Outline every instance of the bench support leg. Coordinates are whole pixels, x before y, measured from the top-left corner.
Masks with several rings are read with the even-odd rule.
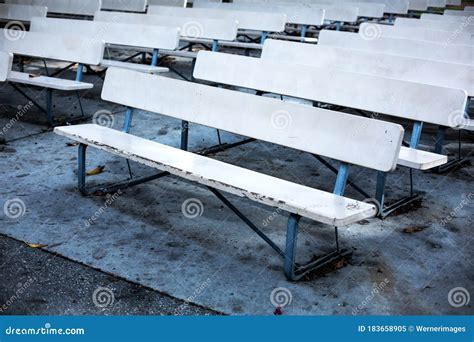
[[[421,200],[421,195],[414,192],[413,185],[413,177],[412,170],[410,170],[410,195],[403,198],[387,206],[385,204],[385,190],[387,177],[387,173],[381,172],[377,172],[377,178],[376,193],[375,197],[378,208],[379,213],[378,214],[380,218],[385,218],[397,211],[412,204]]]
[[[469,160],[463,158],[462,155],[461,134],[461,130],[459,130],[458,135],[458,154],[457,158],[451,160],[446,164],[437,168],[436,168],[435,172],[440,174],[462,168],[466,166],[470,166],[471,164]],[[435,153],[439,154],[443,154],[443,147],[445,140],[447,127],[439,127],[438,130],[435,145]]]
[[[48,123],[52,126],[54,121],[53,114],[52,95],[52,89],[46,89],[46,101],[47,119]]]
[[[88,146],[84,144],[79,144],[78,151],[78,188],[82,195],[87,195],[88,193],[86,189],[86,154],[87,148]]]
[[[353,253],[346,251],[341,251],[339,247],[338,230],[339,229],[335,228],[336,244],[336,250],[305,265],[298,265],[296,262],[297,242],[298,228],[301,216],[291,213],[288,222],[285,252],[264,233],[223,195],[217,190],[211,187],[207,187],[218,199],[232,211],[250,228],[284,259],[284,273],[288,280],[293,281],[299,280],[309,273],[323,268],[343,258],[350,256]]]
[[[188,149],[189,131],[189,122],[185,121],[182,121],[181,126],[182,129],[181,134],[181,149],[187,151]]]
[[[341,260],[348,258],[352,255],[352,251],[341,250],[339,244],[339,237],[338,228],[335,226],[335,240],[336,250],[314,260],[304,265],[297,264],[296,262],[297,240],[298,228],[301,217],[295,214],[291,214],[288,219],[287,232],[284,266],[284,272],[287,279],[291,281],[298,281],[310,273],[321,270]]]

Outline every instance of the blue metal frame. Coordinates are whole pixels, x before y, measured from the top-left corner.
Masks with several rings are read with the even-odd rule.
[[[306,25],[301,25],[301,41],[304,42],[306,37],[307,27]]]

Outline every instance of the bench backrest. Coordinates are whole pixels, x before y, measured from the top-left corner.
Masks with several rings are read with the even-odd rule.
[[[400,27],[408,27],[423,28],[456,32],[474,34],[474,21],[466,21],[462,24],[458,23],[438,21],[434,20],[423,20],[408,18],[397,18],[395,21],[395,26]]]
[[[164,115],[272,143],[381,171],[390,171],[396,167],[403,131],[401,126],[379,121],[311,107],[224,89],[121,69],[108,69],[101,99],[126,106]]]
[[[361,50],[385,53],[431,60],[435,60],[444,62],[474,65],[474,46],[464,45],[449,45],[449,47],[440,43],[383,37],[373,40],[369,40],[357,33],[322,30],[319,36],[318,44]]]
[[[359,28],[359,34],[368,39],[376,39],[380,37],[387,37],[403,39],[428,41],[440,43],[447,45],[453,44],[470,45],[474,45],[474,35],[466,33],[458,33],[454,34],[453,32],[420,28],[404,27],[367,23],[362,23]]]
[[[408,12],[409,6],[409,1],[407,0],[343,0],[346,2],[358,2],[377,3],[381,3],[385,4],[385,13],[390,14],[405,14]],[[338,1],[336,0],[331,0],[334,1]]]
[[[441,8],[445,8],[447,4],[447,0],[429,0],[428,2],[428,6],[431,7]]]
[[[451,118],[453,112],[463,113],[467,102],[467,93],[462,90],[434,86],[345,71],[333,68],[311,66],[221,53],[211,53],[203,51],[199,53],[194,72],[194,78],[296,97],[309,100],[322,102],[404,118],[416,121],[428,122],[448,127],[460,125]]]
[[[288,23],[295,24],[320,26],[323,25],[325,17],[324,9],[320,8],[311,8],[309,9],[302,6],[283,4],[257,4],[221,3],[205,1],[194,1],[193,8],[206,8],[239,11],[248,11],[270,13],[277,13],[286,14]]]
[[[349,4],[342,4],[320,3],[313,2],[295,1],[287,2],[283,0],[278,1],[252,0],[236,0],[232,3],[242,5],[247,5],[250,9],[253,6],[267,6],[279,4],[294,6],[297,5],[306,8],[307,11],[312,11],[320,9],[325,9],[325,20],[329,21],[352,22],[356,21],[358,16],[358,10],[357,6]]]
[[[444,13],[445,16],[449,15],[452,16],[474,16],[474,13],[473,13],[469,11],[451,10],[445,10]]]
[[[76,36],[28,32],[23,32],[18,36],[18,31],[8,30],[1,30],[0,35],[0,51],[4,51],[19,55],[42,58],[93,65],[99,65],[103,58],[105,43],[102,41],[87,39],[80,36]],[[13,36],[14,39],[8,38]],[[83,48],[87,45],[87,49]]]
[[[154,5],[168,6],[183,7],[183,8],[187,7],[188,0],[148,0],[148,4],[149,6]]]
[[[427,11],[429,2],[428,0],[410,0],[409,3],[409,10],[418,11]]]
[[[124,1],[118,0],[102,0],[102,9],[109,10],[123,11],[140,12],[145,12],[146,10],[147,4],[147,0],[128,0]]]
[[[222,19],[232,21],[237,21],[239,29],[260,31],[273,32],[282,32],[285,30],[287,19],[286,15],[279,13],[268,13],[240,11],[233,11],[216,9],[196,8],[184,8],[165,6],[148,6],[148,13],[152,15],[183,17],[199,19]]]
[[[217,19],[192,18],[163,16],[128,13],[109,12],[101,11],[95,13],[94,21],[102,22],[121,23],[144,25],[164,26],[169,27],[179,27],[181,37],[185,37],[206,39],[232,41],[236,39],[238,29],[237,22],[233,21]]]
[[[461,6],[462,2],[462,0],[446,0],[446,4],[448,5],[455,6]]]
[[[101,6],[101,0],[5,0],[5,3],[10,4],[34,5],[41,6],[46,6],[48,9],[48,13],[68,14],[73,15],[79,15],[92,16],[96,11],[100,10]]]
[[[436,21],[449,22],[461,24],[461,23],[469,18],[470,17],[446,15],[427,13],[423,13],[421,16],[421,20],[429,20]]]
[[[62,34],[81,36],[97,41],[103,41],[108,44],[140,47],[145,48],[174,50],[179,46],[180,28],[155,26],[126,24],[120,23],[88,21],[84,20],[59,19],[47,18],[32,18],[30,29],[31,32],[47,33],[54,34],[58,32]]]
[[[4,20],[8,20],[27,21],[25,22],[31,21],[31,18],[36,17],[46,17],[47,12],[47,8],[43,6],[16,5],[10,4],[0,4],[0,19]]]
[[[11,69],[13,60],[13,55],[5,52],[0,52],[0,82],[4,82],[7,78]]]
[[[335,68],[350,72],[354,72],[390,78],[451,88],[466,90],[469,96],[474,96],[474,67],[462,64],[448,63],[395,55],[373,52],[320,45],[306,44],[269,39],[265,42],[261,58],[290,63],[302,64],[325,68]]]

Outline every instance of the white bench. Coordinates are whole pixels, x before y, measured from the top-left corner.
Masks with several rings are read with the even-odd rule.
[[[178,28],[142,25],[103,22],[79,20],[47,18],[34,18],[31,22],[30,32],[48,33],[53,34],[60,31],[62,34],[82,36],[97,41],[104,41],[107,45],[135,47],[138,51],[142,48],[146,49],[150,49],[154,52],[151,65],[143,65],[132,63],[110,60],[103,60],[100,66],[104,67],[115,66],[144,72],[153,73],[167,72],[168,69],[157,66],[159,50],[175,50],[179,44],[180,31]],[[85,45],[84,49],[88,49]]]
[[[181,37],[185,37],[199,39],[197,38],[221,41],[232,41],[236,39],[237,33],[237,22],[219,19],[177,17],[150,15],[130,13],[120,13],[100,11],[94,14],[94,21],[117,23],[123,23],[145,25],[153,25],[158,26],[177,27],[181,28],[180,33]]]
[[[124,1],[120,0],[102,0],[102,10],[124,11],[135,12],[145,12],[147,7],[147,0],[128,0]]]
[[[447,46],[441,43],[384,37],[380,37],[377,39],[370,40],[357,33],[322,30],[319,36],[318,44],[361,50],[398,55],[437,61],[464,64],[474,66],[474,46],[470,45],[451,45]]]
[[[440,30],[463,33],[474,34],[474,24],[471,24],[467,21],[460,25],[459,23],[438,21],[436,20],[423,20],[408,18],[397,18],[395,21],[395,26],[400,27],[410,27],[430,29]]]
[[[9,83],[23,95],[33,102],[40,110],[46,114],[50,124],[53,124],[52,99],[52,94],[53,90],[69,91],[76,91],[80,103],[79,90],[89,89],[93,88],[93,84],[81,82],[83,65],[91,65],[98,66],[101,62],[103,58],[105,43],[102,41],[88,39],[78,36],[39,33],[33,32],[23,32],[20,39],[7,39],[16,34],[3,29],[0,33],[0,51],[6,51],[19,56],[25,56],[43,59],[48,59],[72,63],[72,65],[78,64],[76,76],[76,80],[67,80],[54,77],[44,76],[33,76],[27,73],[12,71],[8,78]],[[20,84],[36,86],[42,88],[46,88],[46,110],[14,84]]]
[[[462,2],[462,0],[446,0],[446,5],[453,6],[461,6]]]
[[[353,164],[387,173],[395,168],[404,129],[398,125],[280,101],[208,86],[119,69],[109,69],[105,81],[102,98],[107,101],[219,129],[269,142],[298,150],[322,155],[342,162],[333,194],[280,179],[133,136],[107,128],[93,125],[72,126],[56,128],[55,132],[80,143],[78,164],[79,190],[85,191],[85,167],[87,146],[91,146],[191,181],[204,185],[261,237],[283,258],[285,276],[291,280],[299,279],[306,273],[339,258],[344,254],[337,243],[336,251],[315,262],[299,267],[295,265],[297,235],[299,218],[304,217],[335,227],[342,227],[376,215],[376,208],[372,205],[343,197],[348,165]],[[283,251],[262,232],[221,193],[223,192],[242,197],[289,212],[286,247]],[[272,125],[275,113],[288,113],[291,117],[291,124],[285,129],[276,130]],[[374,145],[379,146],[372,155],[358,152],[367,149],[373,150]],[[182,93],[186,94],[186,101],[180,101]]]
[[[16,5],[10,4],[0,4],[0,20],[16,21],[20,21],[29,22],[34,17],[46,17],[47,12],[47,8],[43,6]]]
[[[5,0],[5,3],[10,4],[31,5],[40,6],[44,6],[48,8],[48,13],[62,14],[75,15],[88,16],[92,16],[96,11],[100,10],[101,6],[101,0],[35,0]]]
[[[402,148],[398,164],[412,169],[423,170],[431,169],[446,164],[448,156],[417,150],[423,123],[431,123],[445,127],[456,128],[468,122],[467,118],[461,116],[458,121],[453,119],[452,114],[456,112],[462,113],[467,105],[467,93],[461,90],[421,84],[321,67],[317,67],[274,61],[267,57],[260,59],[220,53],[200,52],[195,67],[194,78],[234,86],[241,87],[352,108],[408,119],[416,123],[411,139],[410,148]],[[383,205],[384,188],[378,188],[378,202]]]
[[[13,55],[8,53],[2,52],[0,50],[0,82],[5,82],[7,79],[11,70],[12,66],[13,59]]]
[[[286,15],[278,13],[245,12],[241,11],[234,11],[214,9],[198,8],[184,8],[164,6],[148,6],[148,14],[153,15],[180,17],[185,17],[189,20],[196,19],[220,19],[238,22],[238,28],[242,30],[249,30],[263,32],[281,32],[285,31],[287,20]]]
[[[359,34],[368,39],[376,39],[379,37],[386,37],[402,39],[428,41],[450,45],[454,44],[467,45],[474,45],[474,35],[467,33],[461,33],[453,34],[453,32],[447,31],[429,29],[384,25],[369,23],[361,23],[359,30]]]
[[[429,84],[437,86],[466,90],[469,96],[474,97],[474,67],[468,65],[449,63],[368,51],[312,44],[304,44],[289,42],[282,42],[275,40],[268,40],[263,47],[262,58],[277,61],[315,66],[325,68],[335,68],[347,71],[413,82]]]

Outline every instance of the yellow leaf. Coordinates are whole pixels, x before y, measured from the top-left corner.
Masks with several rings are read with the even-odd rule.
[[[41,244],[33,244],[27,243],[28,246],[32,248],[43,248],[48,246],[49,245]]]
[[[99,166],[95,168],[86,172],[87,177],[88,176],[92,176],[97,175],[103,172],[105,168],[105,166]]]

